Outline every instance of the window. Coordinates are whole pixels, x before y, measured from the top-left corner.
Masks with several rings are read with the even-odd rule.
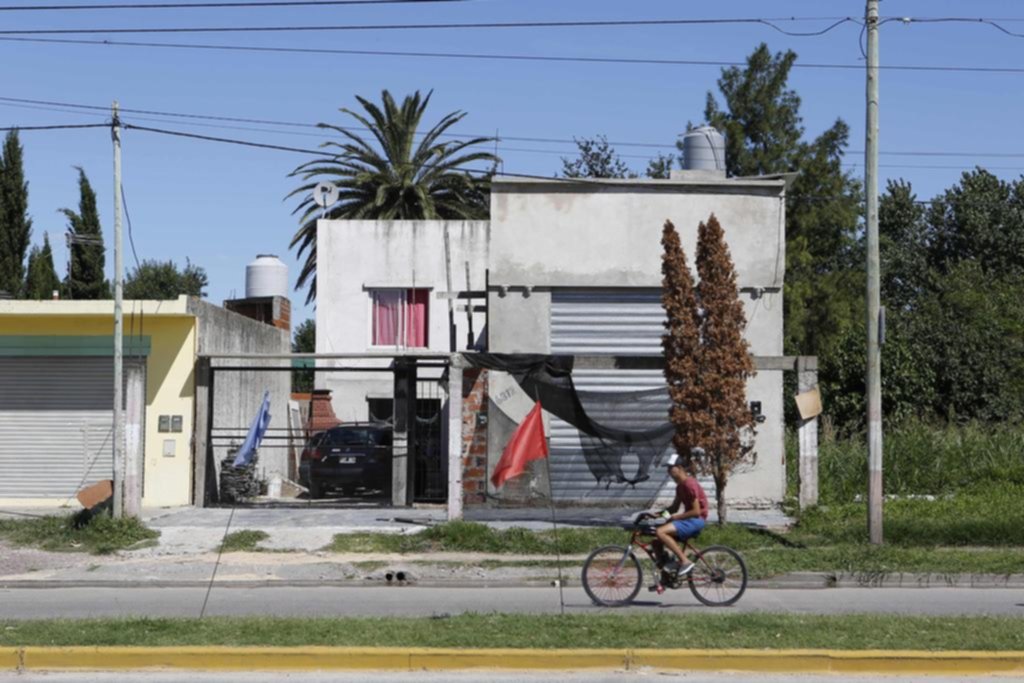
[[[372,328],[371,345],[378,346],[409,347],[420,348],[427,347],[429,322],[428,315],[429,289],[381,289],[371,291],[372,305]]]

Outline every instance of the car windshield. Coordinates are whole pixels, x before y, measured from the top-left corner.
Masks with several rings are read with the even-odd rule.
[[[374,446],[384,444],[384,433],[381,429],[367,428],[350,428],[332,430],[329,434],[328,440],[331,445],[365,445]]]

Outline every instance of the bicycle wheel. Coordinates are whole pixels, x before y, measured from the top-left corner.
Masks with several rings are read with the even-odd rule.
[[[747,583],[747,570],[743,559],[736,551],[724,546],[712,546],[698,552],[698,556],[694,558],[695,566],[688,576],[689,587],[694,596],[702,603],[709,606],[728,606],[734,604],[744,594]]]
[[[639,561],[630,549],[622,546],[604,546],[593,551],[587,559],[582,570],[582,584],[587,594],[595,604],[611,607],[627,605],[636,597],[642,585],[642,571]]]

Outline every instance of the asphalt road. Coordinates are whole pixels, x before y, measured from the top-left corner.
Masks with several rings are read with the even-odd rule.
[[[468,612],[557,613],[559,609],[558,591],[554,588],[428,588],[424,587],[306,588],[244,588],[214,587],[206,614],[212,616],[427,616]],[[660,597],[644,591],[630,608],[610,610],[593,606],[580,588],[565,588],[566,611],[582,613],[667,611],[684,614],[714,611],[730,612],[759,611],[805,614],[882,613],[929,615],[1007,615],[1024,617],[1024,590],[967,588],[750,589],[735,607],[714,610],[701,606],[687,590],[670,591]],[[0,619],[76,618],[137,616],[198,617],[206,590],[199,588],[29,588],[25,589],[0,589]]]
[[[921,676],[879,676],[849,677],[834,675],[804,675],[658,672],[653,671],[568,673],[564,672],[522,672],[506,673],[474,671],[470,672],[441,672],[389,673],[385,672],[327,673],[220,673],[193,672],[157,673],[139,672],[117,673],[36,673],[18,674],[0,673],[0,683],[235,683],[243,678],[248,683],[362,683],[368,679],[378,683],[475,683],[480,681],[490,683],[632,683],[677,680],[690,683],[908,683],[921,680]],[[972,682],[996,683],[1011,680],[1005,677],[971,677]],[[927,677],[927,683],[955,683],[963,678]]]

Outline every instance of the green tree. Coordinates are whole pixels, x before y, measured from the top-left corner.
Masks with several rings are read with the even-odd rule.
[[[316,326],[315,319],[307,319],[296,328],[294,333],[291,347],[293,353],[316,353]],[[292,373],[292,389],[296,392],[308,392],[314,389],[314,372],[307,370],[297,370]],[[293,361],[303,367],[307,367],[313,363],[307,359]]]
[[[472,176],[468,165],[475,162],[498,163],[496,156],[477,147],[493,139],[484,137],[459,140],[442,140],[467,114],[460,111],[449,113],[424,133],[420,133],[421,122],[431,96],[422,97],[419,91],[404,98],[400,106],[386,89],[381,95],[382,107],[357,95],[363,113],[344,108],[340,110],[370,132],[370,140],[342,126],[320,123],[318,127],[341,135],[341,140],[322,143],[326,155],[298,166],[290,175],[299,177],[305,182],[288,196],[304,196],[294,213],[300,214],[300,227],[291,241],[291,247],[298,247],[297,257],[307,256],[298,278],[297,287],[308,286],[307,304],[316,299],[316,223],[322,211],[313,200],[311,191],[319,181],[332,181],[340,190],[340,201],[326,213],[328,218],[358,220],[486,219],[489,213],[489,178]]]
[[[182,270],[171,260],[164,262],[153,260],[144,260],[130,273],[125,282],[123,296],[129,299],[145,299],[162,300],[175,299],[182,295],[206,297],[205,289],[208,285],[208,278],[205,270],[186,259],[186,267]]]
[[[748,57],[746,68],[732,67],[724,69],[718,83],[725,107],[709,91],[704,114],[706,122],[724,133],[726,140],[726,164],[729,175],[740,176],[787,173],[798,173],[787,191],[786,231],[785,346],[788,353],[823,354],[863,314],[860,251],[857,238],[861,201],[861,186],[841,165],[849,134],[848,126],[841,120],[810,142],[803,140],[805,131],[800,114],[800,97],[788,85],[789,73],[798,55],[791,51],[773,55],[763,43]]]
[[[573,138],[578,150],[578,156],[573,159],[562,157],[562,176],[568,178],[633,178],[638,177],[619,156],[603,135],[599,135],[595,138]]]
[[[34,246],[29,254],[25,292],[25,298],[38,300],[51,299],[54,291],[59,291],[61,283],[56,273],[54,266],[51,246],[48,239],[48,234],[44,233],[44,242],[42,248]]]
[[[1024,180],[1018,180],[1011,183],[1003,181],[984,169],[980,168],[962,175],[961,181],[933,201],[927,216],[932,239],[929,248],[930,266],[943,275],[950,273],[963,261],[975,261],[984,272],[995,275],[1024,272]]]
[[[70,299],[103,299],[110,298],[110,283],[104,278],[105,250],[102,241],[102,232],[97,207],[96,196],[83,169],[76,166],[79,176],[80,203],[78,212],[65,208],[60,210],[67,218],[72,238],[80,238],[93,242],[73,244],[71,248],[70,271],[65,282],[65,290]]]
[[[25,287],[25,261],[30,242],[32,222],[28,215],[28,184],[24,177],[23,152],[16,129],[6,135],[0,155],[0,291],[5,291],[15,297],[21,297]]]
[[[569,178],[638,178],[639,174],[631,170],[603,135],[599,135],[594,138],[573,138],[577,148],[577,156],[573,159],[562,157],[562,177]],[[669,179],[674,160],[671,155],[660,153],[650,160],[644,175],[656,179]]]
[[[922,295],[933,283],[933,276],[929,261],[929,232],[925,208],[918,200],[909,182],[890,180],[879,201],[879,228],[881,275],[881,299],[888,310],[897,315],[914,307]]]

